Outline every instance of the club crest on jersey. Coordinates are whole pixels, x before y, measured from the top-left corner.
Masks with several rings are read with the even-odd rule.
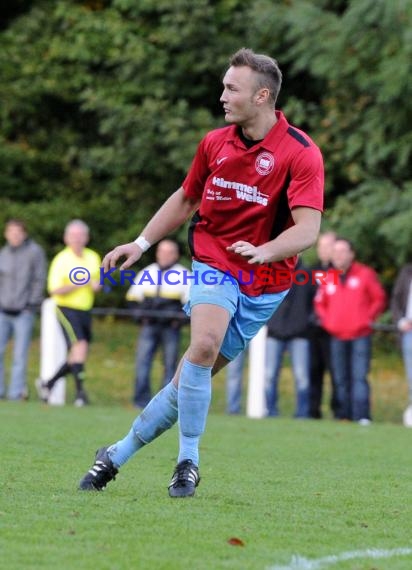
[[[260,175],[265,176],[272,172],[274,165],[274,159],[273,155],[268,152],[261,152],[257,157],[255,162],[255,166],[256,170]]]

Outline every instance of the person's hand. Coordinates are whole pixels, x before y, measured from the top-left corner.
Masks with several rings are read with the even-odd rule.
[[[119,269],[121,270],[129,268],[132,264],[139,260],[143,253],[142,249],[134,242],[130,242],[116,247],[111,251],[107,253],[103,259],[102,264],[105,271],[107,271],[112,268],[116,267],[116,264],[119,259],[125,257],[125,260],[122,264]]]
[[[262,264],[266,262],[262,246],[255,247],[248,242],[244,241],[238,241],[227,247],[226,249],[242,256],[243,257],[249,257],[248,264]]]

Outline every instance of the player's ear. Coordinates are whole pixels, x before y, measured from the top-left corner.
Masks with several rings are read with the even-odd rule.
[[[268,88],[260,88],[256,93],[256,101],[258,104],[262,104],[267,102],[269,98],[270,94],[270,92]]]

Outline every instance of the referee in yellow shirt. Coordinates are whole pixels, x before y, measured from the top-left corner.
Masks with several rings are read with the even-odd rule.
[[[84,387],[84,369],[91,337],[91,311],[94,301],[95,292],[101,288],[99,281],[101,259],[96,252],[86,247],[89,240],[89,228],[86,223],[77,219],[69,222],[65,228],[64,237],[65,248],[54,257],[50,266],[48,277],[48,292],[55,301],[57,308],[57,316],[63,331],[68,349],[68,355],[67,360],[48,381],[40,379],[35,380],[40,399],[47,401],[51,390],[58,379],[70,372],[74,377],[76,388],[75,405],[80,407],[89,403],[88,397]]]

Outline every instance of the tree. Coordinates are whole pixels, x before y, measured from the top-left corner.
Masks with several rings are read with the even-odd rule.
[[[305,124],[322,149],[325,157],[327,177],[327,206],[326,219],[332,227],[353,239],[363,258],[390,275],[394,274],[394,264],[399,265],[412,255],[412,227],[409,216],[412,199],[411,187],[412,121],[412,86],[410,80],[412,68],[412,4],[406,0],[354,0],[346,2],[284,1],[276,12],[268,1],[262,0],[253,6],[251,30],[261,27],[262,35],[258,48],[265,50],[278,51],[286,64],[288,82],[296,91],[285,100],[284,107],[290,117],[296,117],[298,124]]]
[[[81,217],[90,223],[98,250],[104,253],[114,244],[131,239],[149,216],[182,181],[199,140],[207,130],[222,124],[220,76],[226,65],[228,55],[243,45],[276,56],[286,77],[279,102],[291,122],[307,130],[323,150],[327,172],[325,224],[354,239],[361,257],[391,278],[397,267],[412,255],[412,227],[408,216],[412,201],[411,160],[412,138],[411,124],[412,4],[407,0],[208,0],[77,0],[18,0],[11,9],[3,10],[0,37],[0,155],[1,219],[15,214],[29,219],[32,230],[52,255],[59,246],[63,226],[71,217]]]
[[[21,214],[30,218],[32,229],[55,250],[59,245],[63,224],[72,217],[81,217],[90,222],[101,252],[120,241],[129,240],[148,217],[181,182],[201,136],[220,121],[214,115],[220,87],[219,74],[226,63],[227,56],[238,44],[237,35],[245,2],[234,0],[212,2],[208,0],[140,1],[125,0],[72,2],[65,0],[53,3],[38,0],[26,14],[14,20],[0,36],[0,68],[4,80],[0,89],[2,104],[0,131],[0,184],[3,192],[0,201],[4,214]]]

